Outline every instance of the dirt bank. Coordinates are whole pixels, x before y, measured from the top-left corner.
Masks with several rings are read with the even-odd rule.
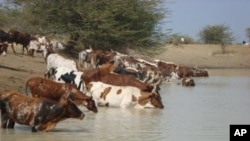
[[[222,48],[218,45],[202,45],[196,44],[198,45],[183,45],[181,46],[167,45],[163,47],[159,50],[154,52],[152,50],[152,55],[148,56],[140,56],[146,58],[150,60],[156,60],[154,59],[164,60],[169,62],[173,62],[177,64],[179,64],[191,66],[196,66],[206,68],[218,68],[222,69],[229,68],[237,68],[246,69],[246,68],[250,69],[250,46],[235,45],[231,45],[226,47],[226,53],[222,54],[221,52]],[[137,54],[135,55],[139,56],[141,55]]]

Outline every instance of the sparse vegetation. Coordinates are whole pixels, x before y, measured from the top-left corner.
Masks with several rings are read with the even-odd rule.
[[[228,44],[232,44],[232,42],[234,39],[232,35],[233,35],[228,26],[224,25],[215,25],[213,26],[208,26],[204,27],[202,31],[199,34],[200,37],[202,42],[206,44],[220,44],[221,49],[222,53],[226,53],[226,47]]]

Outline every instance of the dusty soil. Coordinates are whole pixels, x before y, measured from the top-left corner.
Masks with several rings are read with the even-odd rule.
[[[143,55],[136,53],[132,53],[137,57],[141,57],[147,59],[151,61],[157,59],[184,65],[195,66],[212,69],[212,68],[229,69],[250,69],[250,46],[227,46],[227,54],[221,54],[221,47],[214,45],[188,45],[176,46],[168,45],[164,47],[157,51],[153,51],[150,55]],[[22,54],[20,47],[16,47],[17,54],[14,54],[10,48],[6,56],[0,56],[0,93],[9,90],[14,89],[25,93],[25,84],[27,79],[33,76],[39,76],[43,77],[46,69],[46,65],[43,57],[38,54],[36,54],[34,58],[32,58]]]

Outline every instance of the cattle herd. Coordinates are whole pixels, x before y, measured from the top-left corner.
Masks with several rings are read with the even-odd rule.
[[[117,107],[124,108],[131,107],[143,109],[146,108],[165,108],[161,100],[160,87],[163,82],[166,83],[176,80],[181,80],[180,83],[184,86],[196,86],[192,77],[208,77],[208,70],[179,65],[172,62],[166,62],[161,60],[149,61],[115,51],[109,51],[98,49],[87,49],[80,51],[78,61],[68,59],[56,52],[56,48],[64,48],[61,43],[58,47],[59,42],[53,42],[45,37],[34,36],[15,30],[10,30],[7,32],[0,30],[0,54],[6,55],[9,44],[15,54],[13,43],[20,44],[23,46],[23,54],[25,48],[28,55],[33,56],[35,51],[42,53],[45,60],[46,66],[44,76],[30,77],[26,83],[26,94],[13,90],[0,93],[1,124],[1,128],[14,128],[15,123],[31,126],[32,132],[41,131],[48,131],[54,129],[57,123],[68,118],[72,118],[83,119],[85,115],[79,107],[85,107],[90,111],[97,113],[100,106],[109,107]]]

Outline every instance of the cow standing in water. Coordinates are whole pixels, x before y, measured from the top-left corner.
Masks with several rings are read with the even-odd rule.
[[[43,131],[48,131],[54,129],[57,123],[68,118],[74,118],[83,119],[85,115],[84,114],[69,97],[69,93],[65,94],[60,100],[60,102],[53,101],[48,99],[40,98],[34,98],[26,96],[23,94],[16,91],[9,91],[0,95],[1,122],[1,128],[14,128],[15,122],[22,124],[27,125],[32,127],[32,132]]]
[[[163,109],[164,107],[161,100],[161,95],[143,91],[138,88],[131,86],[117,86],[106,84],[102,82],[98,81],[100,82],[91,82],[87,84],[87,90],[93,97],[98,104],[98,105],[103,106],[118,107],[125,108],[129,107],[142,108],[158,108]]]
[[[95,112],[93,113],[97,113],[98,111],[96,104],[92,97],[86,95],[77,89],[73,84],[59,83],[55,82],[51,80],[46,79],[39,77],[33,77],[29,79],[28,79],[26,83],[26,95],[27,93],[28,88],[29,88],[33,97],[42,98],[40,97],[46,98],[57,101],[60,101],[61,97],[68,91],[72,92],[71,93],[70,97],[74,103],[75,103],[80,106],[84,106],[89,110]]]

